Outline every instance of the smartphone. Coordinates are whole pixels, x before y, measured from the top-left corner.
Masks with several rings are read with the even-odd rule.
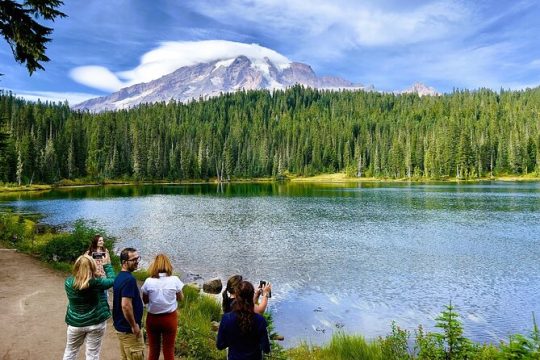
[[[93,252],[92,255],[93,258],[96,259],[103,259],[105,257],[105,253],[101,252]]]
[[[265,285],[266,287],[267,282],[262,280],[259,283],[259,288],[261,288],[262,289]],[[271,298],[271,292],[272,291],[268,292],[268,298]]]

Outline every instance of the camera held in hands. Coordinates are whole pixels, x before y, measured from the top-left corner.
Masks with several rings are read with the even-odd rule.
[[[92,255],[93,258],[97,260],[100,260],[102,259],[107,255],[103,252],[93,252]]]
[[[259,287],[261,290],[266,286],[267,282],[268,281],[260,280],[259,285]],[[271,291],[269,291],[268,294],[268,298],[271,298]]]

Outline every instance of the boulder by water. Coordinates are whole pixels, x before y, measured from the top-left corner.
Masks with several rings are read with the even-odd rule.
[[[220,278],[216,278],[205,281],[203,284],[203,290],[205,293],[214,294],[219,294],[221,291],[223,287],[222,282]]]

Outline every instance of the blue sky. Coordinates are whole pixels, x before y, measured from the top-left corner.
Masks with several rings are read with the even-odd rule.
[[[0,42],[0,87],[31,99],[37,96],[49,100],[67,99],[73,104],[92,97],[105,95],[129,84],[150,80],[172,71],[179,66],[231,56],[246,52],[310,64],[318,75],[335,75],[363,85],[374,85],[376,89],[388,91],[405,89],[415,82],[422,82],[442,92],[450,92],[454,88],[519,89],[540,86],[540,1],[388,0],[351,1],[293,0],[282,1],[266,0],[197,1],[185,0],[98,0],[84,1],[66,0],[62,10],[69,16],[53,23],[54,32],[47,53],[51,61],[45,64],[46,71],[39,71],[29,76],[25,68],[14,61],[10,49],[4,41]]]

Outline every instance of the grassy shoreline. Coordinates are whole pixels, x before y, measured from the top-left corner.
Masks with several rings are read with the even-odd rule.
[[[273,178],[246,178],[234,179],[224,182],[225,184],[248,183],[270,183],[286,181],[293,183],[311,183],[315,184],[320,183],[338,184],[347,183],[368,183],[372,182],[379,183],[468,183],[473,184],[478,182],[491,181],[514,182],[540,182],[540,177],[533,174],[521,175],[522,176],[507,175],[469,179],[447,178],[434,179],[430,178],[387,178],[365,177],[360,178],[347,176],[345,173],[328,173],[307,177],[292,175],[283,177],[279,179]],[[100,181],[91,181],[82,179],[76,180],[63,180],[53,184],[40,184],[26,185],[8,184],[0,185],[0,193],[27,192],[31,192],[48,191],[59,188],[70,188],[100,186],[127,186],[150,185],[186,185],[209,184],[218,184],[217,179],[213,178],[207,180],[201,179],[196,179],[177,181],[162,180],[146,181],[122,180],[112,180],[108,179]]]
[[[332,173],[330,174],[322,174],[309,177],[291,177],[289,181],[299,183],[361,183],[365,182],[412,183],[474,183],[486,181],[506,181],[511,182],[515,181],[532,182],[540,181],[540,177],[531,174],[519,176],[513,176],[507,175],[492,177],[487,177],[471,179],[445,178],[436,179],[432,178],[415,177],[411,178],[401,178],[397,179],[393,178],[387,178],[365,177],[360,178],[347,176],[345,173]]]

